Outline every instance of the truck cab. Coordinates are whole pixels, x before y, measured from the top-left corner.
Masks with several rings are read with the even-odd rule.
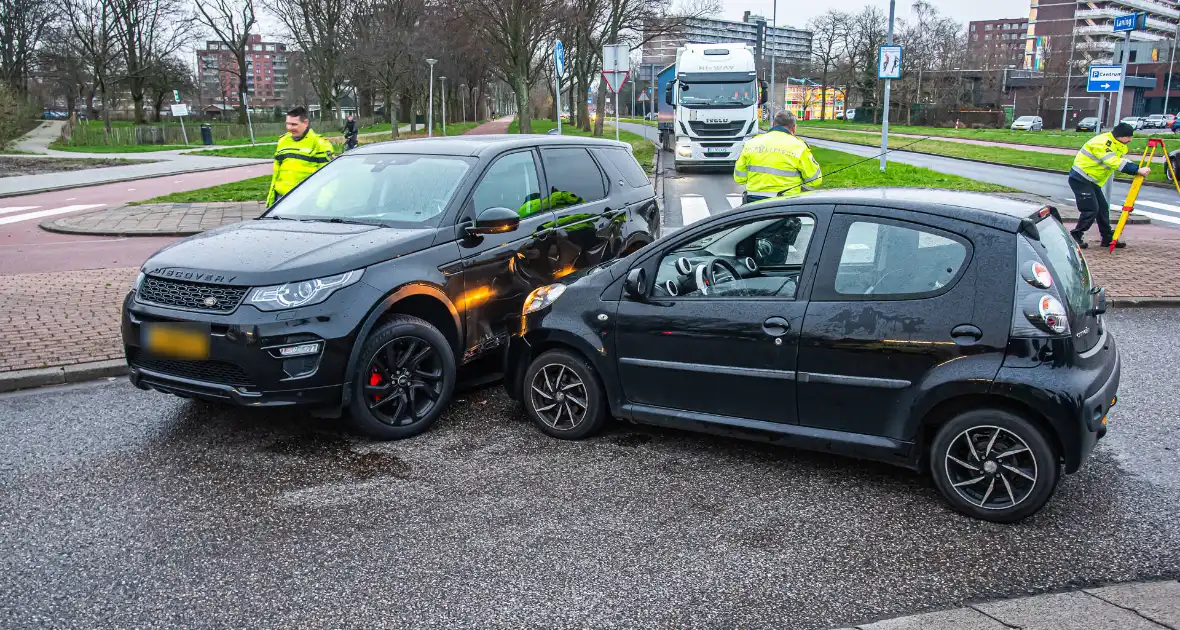
[[[753,49],[745,44],[724,43],[720,44],[688,44],[678,49],[676,63],[659,74],[664,94],[659,118],[662,144],[673,153],[676,166],[732,165],[737,161],[745,142],[758,132],[758,110],[766,101],[766,87],[757,77]]]

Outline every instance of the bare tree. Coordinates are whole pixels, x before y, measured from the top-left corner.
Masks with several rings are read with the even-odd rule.
[[[48,0],[0,0],[0,79],[9,85],[19,95],[27,94],[27,84],[34,64],[37,49],[51,21],[54,7]]]
[[[146,97],[148,83],[155,69],[155,65],[178,51],[192,33],[192,22],[186,19],[183,0],[103,0],[115,15],[114,25],[125,71],[125,81],[134,104],[134,116],[137,123],[145,122],[143,107]]]
[[[68,116],[72,117],[76,112],[79,97],[89,97],[88,106],[93,104],[93,79],[87,63],[80,55],[68,27],[60,24],[47,30],[42,46],[38,54],[38,64],[51,82],[54,97],[61,96],[65,99]]]
[[[398,122],[401,116],[410,115],[409,111],[395,113],[394,96],[405,77],[412,50],[411,43],[425,8],[424,0],[361,0],[353,19],[357,45],[353,47],[347,58],[354,84],[366,84],[383,97],[386,120],[391,123],[393,138],[398,136]]]
[[[835,10],[831,10],[814,18],[808,24],[808,28],[813,32],[812,43],[812,54],[821,78],[820,113],[820,120],[826,119],[827,92],[829,83],[829,76],[838,63],[844,52],[843,47],[849,16],[842,12]]]
[[[146,85],[148,95],[153,106],[154,118],[156,122],[161,122],[161,112],[166,98],[172,95],[173,90],[178,90],[186,92],[197,92],[197,83],[189,66],[185,61],[174,55],[165,59],[155,61],[151,64],[152,70]]]
[[[357,6],[355,0],[266,0],[265,6],[281,21],[305,57],[303,60],[311,83],[320,101],[321,117],[327,117],[336,109],[339,95],[343,87],[345,62],[350,43],[349,26],[352,22],[353,13]]]
[[[94,89],[99,97],[106,131],[110,132],[110,111],[112,107],[111,92],[122,74],[121,58],[116,24],[117,16],[111,4],[105,0],[64,0],[67,25],[68,40],[78,56],[88,67],[93,80]]]
[[[515,93],[520,133],[532,133],[530,99],[530,91],[540,78],[547,56],[545,52],[550,44],[559,6],[556,0],[471,0],[466,6],[470,26],[475,34],[488,45],[488,60],[490,69],[507,83]]]
[[[208,29],[229,52],[233,56],[236,63],[234,68],[219,68],[223,71],[228,71],[238,78],[238,93],[246,92],[247,62],[247,55],[250,45],[250,35],[257,23],[257,17],[251,0],[196,0],[195,4],[198,11],[197,18],[204,27]],[[245,106],[239,109],[238,122],[246,125],[248,116]]]

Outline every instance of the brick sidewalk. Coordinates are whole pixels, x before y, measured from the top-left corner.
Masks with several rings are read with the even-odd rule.
[[[496,120],[485,123],[469,131],[465,135],[488,135],[507,134],[509,126],[515,117],[504,117]]]
[[[134,206],[125,206],[78,215],[45,220],[40,224],[41,228],[52,232],[112,236],[187,236],[230,223],[253,219],[261,215],[265,208],[263,201],[243,202],[150,204]]]
[[[0,337],[0,373],[18,370],[61,366],[123,358],[119,322],[122,300],[131,287],[138,272],[137,268],[108,269],[0,276],[0,299],[6,306],[0,313],[0,326],[11,333]]]

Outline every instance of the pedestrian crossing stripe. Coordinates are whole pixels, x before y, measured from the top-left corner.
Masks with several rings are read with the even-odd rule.
[[[38,208],[39,206],[24,207],[16,208],[0,208],[0,225],[4,225],[42,218],[101,207],[107,204],[79,204],[61,207],[22,213],[18,214],[9,214],[9,212],[15,213],[21,210],[30,210]]]
[[[1180,206],[1139,199],[1136,203],[1135,213],[1145,216],[1152,219],[1174,224],[1180,224]],[[1139,206],[1144,206],[1179,214],[1168,214],[1145,211],[1139,208]]]

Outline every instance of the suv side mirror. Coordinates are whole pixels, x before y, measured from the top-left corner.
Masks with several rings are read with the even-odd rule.
[[[479,214],[473,225],[467,229],[468,234],[473,235],[494,234],[512,232],[518,228],[520,221],[520,216],[516,211],[502,207],[487,208]]]
[[[665,88],[665,103],[668,105],[674,105],[673,94],[674,96],[674,89],[675,81],[669,81]]]
[[[637,300],[643,300],[646,296],[646,273],[643,268],[637,267],[629,271],[624,282],[624,290],[630,297]]]

